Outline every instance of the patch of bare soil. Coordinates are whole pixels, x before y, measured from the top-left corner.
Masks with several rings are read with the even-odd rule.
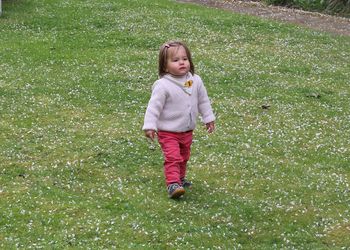
[[[178,0],[178,2],[183,2],[201,4],[216,8],[220,8],[239,13],[252,15],[279,21],[290,22],[320,31],[328,32],[340,35],[350,36],[350,19],[341,17],[334,16],[288,8],[275,6],[268,6],[259,1],[248,1],[228,0],[224,1],[210,0]]]

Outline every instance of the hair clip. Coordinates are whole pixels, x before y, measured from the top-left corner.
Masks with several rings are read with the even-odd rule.
[[[164,47],[166,48],[170,48],[170,45],[169,44],[165,44]]]

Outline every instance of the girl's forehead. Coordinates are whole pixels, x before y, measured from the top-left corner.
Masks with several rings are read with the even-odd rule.
[[[170,57],[174,56],[178,56],[187,55],[186,51],[184,47],[180,45],[181,46],[172,47],[168,48],[168,52]]]

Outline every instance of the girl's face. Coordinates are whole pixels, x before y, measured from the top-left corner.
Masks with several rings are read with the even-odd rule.
[[[190,64],[186,51],[183,46],[178,46],[180,47],[172,47],[168,48],[168,52],[169,54],[167,62],[167,72],[174,76],[183,76],[187,74],[190,70]]]

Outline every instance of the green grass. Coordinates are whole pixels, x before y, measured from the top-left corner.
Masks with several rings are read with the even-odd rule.
[[[293,26],[194,5],[187,5],[164,0],[92,1],[23,0],[3,2],[3,14],[0,21],[0,249],[26,248],[63,249],[202,249],[345,249],[350,246],[348,235],[350,224],[349,171],[350,109],[349,99],[350,59],[350,39]],[[183,39],[192,50],[197,71],[204,80],[218,117],[216,134],[208,136],[200,125],[196,131],[188,175],[195,187],[179,201],[169,200],[165,190],[160,149],[151,150],[141,131],[145,109],[150,96],[150,87],[157,78],[157,57],[159,45],[170,39]],[[269,105],[270,109],[262,109],[262,105]]]

